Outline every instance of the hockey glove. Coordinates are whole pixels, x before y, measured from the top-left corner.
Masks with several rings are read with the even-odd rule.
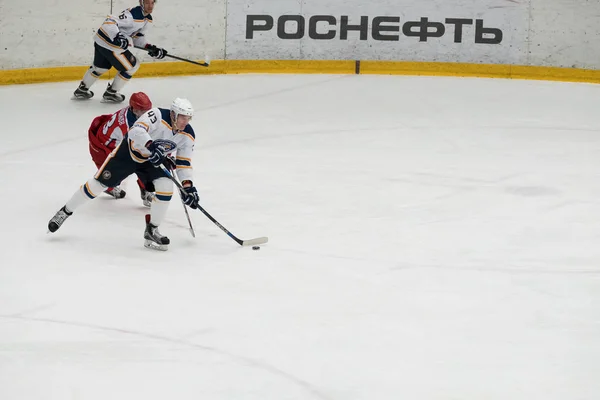
[[[165,158],[166,155],[165,150],[162,146],[158,145],[154,142],[152,142],[148,145],[148,149],[151,153],[150,157],[148,159],[154,166],[158,166],[162,163],[164,162]]]
[[[196,188],[192,185],[191,186],[185,187],[184,186],[184,191],[182,193],[182,199],[185,205],[186,205],[194,209],[197,209],[199,205],[199,196]],[[184,185],[190,181],[184,181]]]
[[[147,44],[146,49],[148,49],[148,53],[151,57],[159,59],[163,59],[168,53],[165,49],[157,47],[158,46],[152,45],[148,45]]]
[[[128,40],[124,35],[119,32],[115,37],[114,41],[113,39],[114,44],[122,49],[126,50],[127,49],[129,45],[129,41]]]

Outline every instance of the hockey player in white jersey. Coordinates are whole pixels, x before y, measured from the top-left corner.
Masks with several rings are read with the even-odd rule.
[[[173,193],[173,183],[158,166],[164,162],[166,157],[175,153],[176,173],[184,188],[182,195],[184,204],[197,209],[199,202],[198,192],[193,183],[193,172],[191,163],[196,135],[189,123],[193,115],[193,109],[189,100],[176,98],[169,109],[153,108],[141,116],[129,130],[121,143],[108,157],[97,173],[77,190],[70,199],[54,216],[48,223],[49,232],[56,232],[68,217],[81,206],[94,199],[108,187],[112,187],[130,174],[140,172],[151,178],[156,190],[154,200],[151,205],[150,214],[146,215],[146,228],[144,234],[146,247],[161,250],[167,250],[170,240],[159,232],[158,228],[165,216]]]
[[[139,68],[139,60],[127,49],[132,46],[144,47],[148,50],[148,54],[154,58],[161,59],[166,56],[167,51],[148,43],[145,35],[149,24],[153,23],[152,13],[156,0],[140,0],[140,5],[131,9],[127,9],[117,16],[109,15],[100,27],[94,37],[94,60],[74,93],[74,99],[84,100],[93,97],[94,93],[90,89],[97,80],[112,67],[119,71],[104,93],[103,98],[104,102],[121,103],[125,98],[124,94],[119,93]]]

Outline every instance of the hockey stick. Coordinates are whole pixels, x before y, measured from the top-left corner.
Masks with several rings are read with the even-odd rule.
[[[195,238],[196,237],[194,228],[193,227],[187,208],[185,205],[183,197],[183,192],[179,191],[182,206],[183,206],[189,227],[189,231],[191,235]],[[168,171],[163,165],[159,166],[164,170],[162,171]],[[171,179],[175,179],[172,175],[171,176],[167,176]]]
[[[210,220],[218,227],[237,243],[242,246],[248,246],[259,245],[264,244],[268,242],[268,237],[261,237],[248,240],[243,240],[238,238],[234,235],[222,225],[213,217],[202,207],[198,204],[198,209]],[[181,195],[183,196],[184,189],[180,182],[162,165],[159,166],[168,178],[176,185],[179,190]]]
[[[205,67],[209,67],[211,63],[207,62],[201,63],[187,59],[169,54],[168,53],[164,56],[168,57],[182,61]],[[149,51],[149,50],[143,47],[138,46],[134,46],[136,49],[140,49],[145,51]]]
[[[176,149],[177,145],[173,142],[169,140],[157,139],[153,141],[160,146],[163,150],[167,151],[171,151]],[[185,212],[189,227],[190,234],[195,238],[196,236],[187,208],[185,205],[183,197],[183,192],[179,191],[181,202]],[[168,169],[162,165],[161,166],[163,169],[168,171]]]
[[[184,202],[183,201],[183,195],[180,190],[180,195],[181,203],[184,209],[185,214],[189,225],[189,230],[193,238],[194,237],[195,238],[196,237],[195,233],[189,214],[186,206]]]

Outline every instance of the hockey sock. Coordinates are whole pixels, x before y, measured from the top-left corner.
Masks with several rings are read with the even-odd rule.
[[[169,179],[165,178],[160,178],[153,181],[156,189],[156,194],[155,201],[152,202],[150,214],[151,214],[151,223],[156,226],[159,226],[164,219],[171,199],[173,194],[173,184]]]
[[[115,76],[111,85],[111,89],[117,92],[120,92],[128,81],[128,79],[124,79],[121,75],[121,73],[120,73]]]
[[[82,81],[88,89],[98,80],[101,75],[102,75],[109,70],[106,69],[98,68],[99,67],[91,66],[87,71],[82,80]]]
[[[66,209],[70,212],[74,212],[78,208],[89,201],[97,197],[106,187],[96,180],[92,178],[83,185],[73,194],[71,198],[66,204]]]

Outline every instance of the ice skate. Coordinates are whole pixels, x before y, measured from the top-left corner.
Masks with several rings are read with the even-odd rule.
[[[73,100],[86,100],[92,98],[94,95],[94,93],[86,87],[83,81],[81,82],[80,82],[79,86],[75,91],[73,95]]]
[[[144,189],[140,189],[141,191],[141,198],[143,202],[143,205],[147,207],[151,207],[152,202],[155,196],[154,193],[148,191]]]
[[[103,192],[105,193],[116,199],[121,199],[125,197],[126,195],[126,191],[125,191],[118,186],[116,186],[112,188],[109,188]]]
[[[107,88],[103,95],[103,99],[102,102],[109,103],[120,103],[125,100],[125,95],[121,94],[114,90],[112,88],[111,84],[109,83]]]
[[[67,218],[72,215],[72,212],[67,211],[65,206],[63,206],[54,216],[49,222],[48,225],[48,230],[53,233],[59,229]]]
[[[146,228],[144,233],[144,237],[145,241],[144,246],[147,248],[164,251],[168,250],[168,246],[170,242],[169,238],[160,234],[158,227],[150,223],[150,216],[148,213],[146,216]]]

